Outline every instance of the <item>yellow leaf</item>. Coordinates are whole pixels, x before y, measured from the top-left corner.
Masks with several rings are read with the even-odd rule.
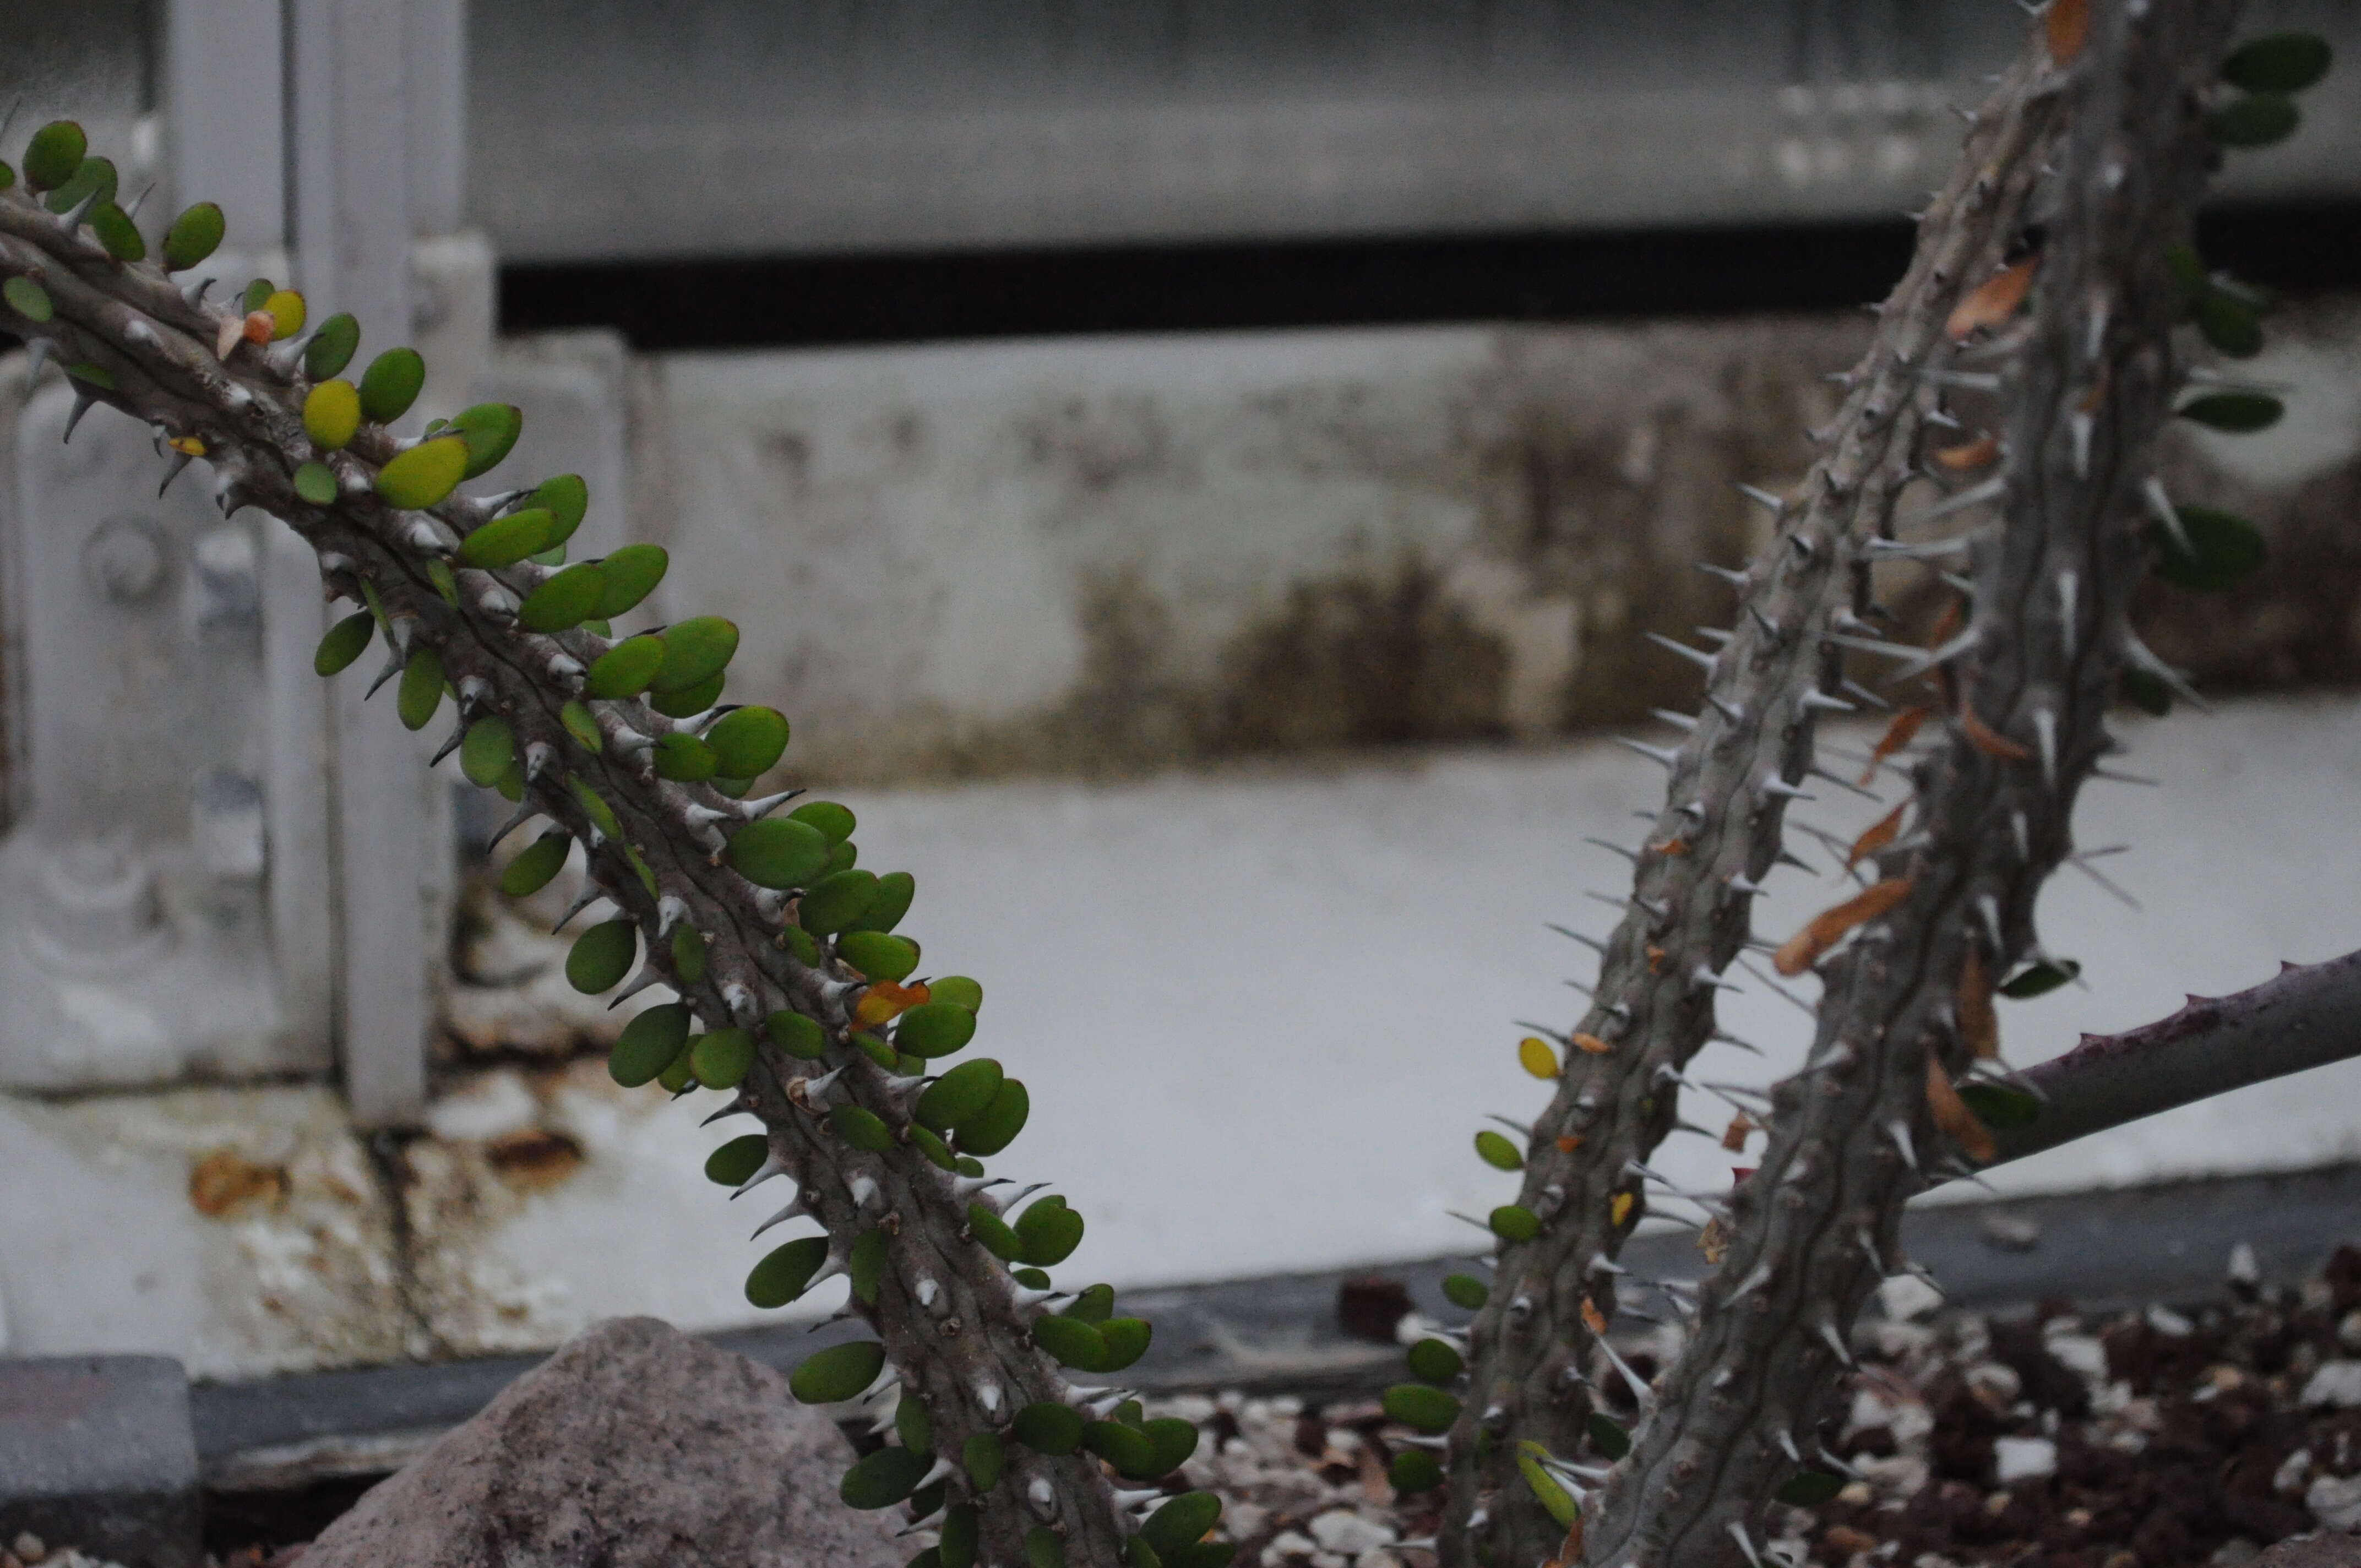
[[[1518,1057],[1520,1063],[1527,1072],[1537,1079],[1550,1080],[1557,1077],[1560,1069],[1557,1058],[1547,1044],[1537,1036],[1527,1036],[1519,1043]]]
[[[1610,1202],[1610,1223],[1618,1228],[1622,1227],[1630,1216],[1636,1201],[1634,1194],[1628,1190],[1617,1192]]]
[[[278,341],[302,333],[307,318],[306,303],[302,293],[291,290],[281,290],[272,293],[264,301],[260,313],[269,316],[272,323],[271,338]]]

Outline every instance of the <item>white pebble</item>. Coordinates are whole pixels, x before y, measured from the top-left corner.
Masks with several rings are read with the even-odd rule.
[[[23,1531],[16,1537],[10,1549],[20,1561],[28,1564],[38,1563],[47,1554],[47,1548],[41,1539],[28,1531]]]
[[[2349,1351],[2361,1352],[2361,1309],[2356,1309],[2345,1316],[2340,1322],[2337,1332],[2340,1344]]]
[[[2087,1379],[2104,1379],[2107,1375],[2107,1357],[2102,1342],[2094,1336],[2072,1333],[2046,1335],[2043,1343],[2049,1354],[2070,1369]]]
[[[1397,1532],[1390,1527],[1367,1520],[1352,1511],[1337,1510],[1322,1514],[1311,1521],[1308,1529],[1323,1550],[1356,1555],[1394,1543],[1398,1539]]]
[[[1275,1537],[1264,1549],[1260,1559],[1263,1568],[1281,1568],[1291,1557],[1307,1557],[1318,1550],[1317,1543],[1297,1531],[1286,1530]]]
[[[1941,1292],[1916,1275],[1905,1273],[1887,1277],[1878,1288],[1880,1306],[1888,1319],[1905,1322],[1932,1314],[1942,1306],[1944,1299]]]
[[[2004,1486],[2020,1480],[2046,1477],[2055,1473],[2057,1461],[2057,1445],[2047,1438],[2002,1437],[1994,1441],[1995,1476],[1998,1483]]]
[[[2306,1384],[2301,1398],[2301,1404],[2308,1408],[2331,1406],[2340,1409],[2361,1408],[2361,1360],[2338,1360],[2323,1364]]]
[[[2297,1496],[2303,1492],[2311,1466],[2312,1455],[2309,1448],[2301,1448],[2290,1454],[2274,1474],[2272,1486],[2276,1493],[2285,1496]]]
[[[2323,1475],[2313,1480],[2305,1495],[2305,1504],[2319,1524],[2326,1528],[2342,1530],[2361,1527],[2361,1475],[2346,1478]]]
[[[2145,1313],[2147,1324],[2156,1332],[2170,1338],[2187,1337],[2193,1330],[2193,1325],[2188,1318],[2161,1305],[2151,1305]]]

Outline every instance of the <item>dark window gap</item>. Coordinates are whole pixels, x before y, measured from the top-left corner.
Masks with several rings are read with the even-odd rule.
[[[1907,260],[1911,231],[1899,220],[1849,225],[800,258],[513,264],[500,272],[500,326],[509,334],[597,325],[617,329],[642,350],[852,345],[989,337],[1733,314],[1846,308],[1883,296]],[[2211,264],[2280,290],[2305,291],[2361,285],[2361,203],[2224,207],[2202,219],[2200,245]]]

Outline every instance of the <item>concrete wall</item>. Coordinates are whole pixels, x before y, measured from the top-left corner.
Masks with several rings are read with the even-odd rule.
[[[1600,326],[1374,330],[661,356],[642,380],[636,529],[675,548],[663,610],[729,614],[746,630],[730,695],[775,702],[795,719],[797,776],[869,780],[1038,772],[1115,773],[1233,755],[1430,741],[1525,740],[1622,722],[1691,696],[1689,674],[1640,636],[1725,619],[1729,595],[1691,564],[1741,561],[1763,519],[1733,485],[1787,486],[1807,462],[1804,431],[1834,405],[1823,374],[1851,362],[1867,322],[1844,316]],[[2179,435],[2169,469],[2177,494],[2246,510],[2273,534],[2278,558],[2254,587],[2212,599],[2153,587],[2144,612],[2159,647],[2218,684],[2265,686],[2361,679],[2361,553],[2349,522],[2361,474],[2361,306],[2332,300],[2290,310],[2251,375],[2288,389],[2288,421],[2262,436]]]

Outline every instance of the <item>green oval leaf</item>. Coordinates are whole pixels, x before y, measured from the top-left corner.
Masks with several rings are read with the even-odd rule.
[[[908,872],[888,872],[878,878],[876,890],[871,901],[860,916],[846,929],[868,931],[891,931],[906,914],[915,894],[915,880]]]
[[[1110,1317],[1095,1325],[1107,1347],[1106,1359],[1096,1370],[1113,1372],[1126,1369],[1145,1354],[1152,1339],[1152,1326],[1144,1320],[1131,1317]]]
[[[662,582],[668,566],[668,554],[662,548],[653,544],[636,543],[618,549],[599,562],[608,586],[596,613],[599,619],[614,619],[637,607]]]
[[[1444,1474],[1435,1460],[1423,1450],[1405,1448],[1396,1453],[1389,1467],[1389,1479],[1396,1493],[1419,1493],[1433,1489],[1444,1483]]]
[[[2150,524],[2149,536],[2159,551],[2154,569],[2157,576],[2177,587],[2204,593],[2235,587],[2257,573],[2268,561],[2268,546],[2259,530],[2245,519],[2216,508],[2184,504],[2174,509],[2191,549],[2185,550],[2160,521]]]
[[[589,929],[577,938],[570,949],[565,969],[569,981],[577,991],[589,995],[605,992],[622,981],[637,955],[638,933],[636,923],[627,917],[607,921]]]
[[[307,461],[297,467],[292,477],[292,485],[300,499],[314,506],[331,505],[338,497],[338,483],[335,475],[326,466],[316,461]]]
[[[29,278],[19,275],[9,277],[0,287],[0,294],[17,313],[35,323],[47,323],[54,317],[54,304],[46,290],[38,282]]]
[[[703,713],[713,707],[721,696],[727,674],[718,674],[706,682],[676,693],[659,693],[652,690],[645,698],[649,706],[657,712],[672,718],[686,718]],[[736,794],[742,796],[745,792],[741,787]]]
[[[2247,149],[2271,146],[2291,136],[2301,122],[2301,113],[2293,100],[2280,92],[2253,93],[2219,106],[2206,116],[2206,131],[2218,145],[2232,148]]]
[[[686,1005],[675,1003],[650,1006],[633,1016],[623,1027],[610,1054],[610,1077],[622,1087],[636,1088],[653,1080],[680,1056],[689,1033],[691,1015]]]
[[[675,1059],[657,1078],[656,1082],[660,1088],[669,1093],[676,1095],[696,1085],[692,1063],[688,1051],[682,1051]]]
[[[968,1229],[977,1242],[1003,1261],[1015,1262],[1022,1257],[1022,1244],[1011,1227],[987,1206],[980,1202],[972,1202],[968,1209]]]
[[[660,777],[675,782],[697,783],[715,777],[717,763],[713,751],[705,742],[693,735],[675,732],[658,736],[653,752],[653,765]]]
[[[1425,1338],[1416,1342],[1408,1349],[1407,1361],[1412,1375],[1428,1383],[1448,1385],[1464,1371],[1464,1359],[1452,1345],[1440,1338]]]
[[[1053,1196],[1034,1201],[1018,1218],[1014,1228],[1023,1246],[1023,1261],[1038,1267],[1052,1267],[1065,1261],[1079,1245],[1086,1227],[1082,1215],[1066,1206],[1064,1200]]]
[[[98,156],[85,156],[71,176],[49,196],[45,204],[51,214],[64,214],[87,201],[92,202],[92,216],[101,207],[114,202],[117,192],[118,176],[115,167],[110,159]]]
[[[885,1123],[873,1113],[861,1106],[848,1103],[837,1106],[829,1113],[828,1121],[830,1127],[847,1146],[867,1152],[883,1153],[893,1146],[892,1134]]]
[[[2315,85],[2329,71],[2334,56],[2328,40],[2312,33],[2284,32],[2253,38],[2236,48],[2223,63],[2222,79],[2249,93],[2295,93]]]
[[[1223,1507],[1219,1498],[1210,1492],[1197,1491],[1183,1494],[1161,1504],[1142,1527],[1141,1536],[1160,1557],[1170,1557],[1202,1539],[1220,1519]]]
[[[531,845],[512,858],[502,872],[498,885],[501,894],[511,898],[525,898],[547,884],[565,866],[572,843],[571,836],[559,829],[545,832]]]
[[[586,694],[596,698],[614,700],[637,696],[646,689],[663,658],[663,645],[656,637],[642,635],[624,640],[591,663],[587,675]]]
[[[821,1025],[812,1019],[793,1012],[782,1010],[769,1015],[765,1023],[766,1031],[774,1041],[791,1057],[806,1060],[818,1059],[825,1054],[826,1037]]]
[[[588,498],[587,484],[579,475],[568,473],[550,477],[535,488],[525,504],[549,510],[555,519],[550,538],[551,546],[562,544],[570,539],[587,514]]]
[[[724,1187],[736,1188],[752,1177],[768,1159],[768,1146],[766,1135],[756,1133],[732,1138],[712,1151],[705,1163],[704,1173],[709,1181]]]
[[[741,1029],[727,1028],[709,1032],[698,1037],[692,1049],[692,1064],[699,1082],[709,1088],[724,1091],[737,1087],[751,1069],[754,1054],[752,1038]]]
[[[806,893],[800,902],[799,924],[814,936],[831,936],[851,925],[876,895],[878,880],[873,873],[856,869],[836,872],[823,877]]]
[[[210,257],[219,246],[226,229],[222,209],[212,202],[203,202],[185,209],[168,229],[161,247],[161,261],[167,272],[183,270],[198,265]]]
[[[1063,1311],[1063,1315],[1095,1324],[1107,1322],[1113,1316],[1114,1290],[1111,1285],[1101,1283],[1085,1288]]]
[[[719,719],[706,732],[705,740],[714,749],[722,776],[751,779],[759,776],[776,764],[789,740],[790,728],[787,719],[773,708],[758,706],[739,707]]]
[[[827,863],[828,842],[806,823],[774,817],[742,827],[729,843],[725,856],[735,870],[759,886],[781,891],[804,885],[815,879]]]
[[[1631,1450],[1630,1435],[1622,1426],[1603,1413],[1593,1411],[1587,1419],[1586,1429],[1590,1443],[1596,1451],[1611,1461],[1620,1459]]]
[[[2055,990],[2079,977],[2081,966],[2078,960],[2068,959],[2052,961],[2037,959],[2028,963],[2002,982],[1997,988],[2000,994],[2014,999],[2030,999]]]
[[[1383,1398],[1383,1409],[1388,1418],[1423,1432],[1437,1433],[1447,1431],[1458,1416],[1460,1401],[1442,1390],[1422,1384],[1400,1384],[1388,1388]]]
[[[2279,422],[2285,411],[2280,400],[2263,393],[2241,391],[2219,391],[2202,394],[2176,409],[2178,416],[2219,431],[2235,433],[2247,433],[2266,429]]]
[[[979,1518],[974,1508],[967,1504],[955,1504],[945,1510],[938,1550],[942,1554],[939,1568],[972,1568],[980,1536]]]
[[[465,409],[451,420],[450,427],[465,444],[467,452],[464,477],[470,479],[480,477],[507,457],[522,433],[522,411],[513,404],[489,401]]]
[[[595,715],[586,704],[577,700],[569,700],[563,705],[560,711],[561,723],[572,739],[586,751],[596,754],[603,749],[603,737]]]
[[[1519,1470],[1529,1489],[1561,1529],[1571,1530],[1580,1518],[1579,1508],[1571,1494],[1541,1463],[1539,1453],[1547,1452],[1535,1442],[1527,1441],[1520,1443],[1516,1455]]]
[[[590,617],[604,591],[605,582],[600,569],[593,563],[581,563],[561,569],[529,594],[519,609],[519,623],[530,631],[552,633],[575,628]]]
[[[1444,1298],[1454,1305],[1471,1311],[1480,1310],[1488,1300],[1488,1287],[1473,1277],[1456,1274],[1445,1277],[1441,1286]]]
[[[315,652],[314,672],[322,677],[332,676],[348,667],[367,650],[375,628],[375,618],[367,610],[361,610],[340,620],[324,636]]]
[[[1154,1451],[1153,1458],[1146,1475],[1151,1478],[1166,1476],[1180,1469],[1195,1453],[1200,1440],[1199,1431],[1192,1422],[1177,1418],[1158,1418],[1145,1422],[1139,1429],[1149,1440]]]
[[[790,1376],[790,1390],[798,1401],[807,1404],[837,1403],[859,1396],[875,1381],[886,1360],[884,1345],[876,1341],[855,1341],[829,1347],[804,1360]]]
[[[516,757],[513,730],[505,718],[488,715],[472,722],[465,732],[460,751],[462,774],[479,787],[489,788],[496,785]]]
[[[979,1494],[990,1491],[997,1483],[1002,1474],[1005,1458],[1003,1445],[996,1435],[988,1431],[980,1431],[971,1436],[963,1445],[962,1457],[965,1469]]]
[[[765,1255],[750,1273],[744,1291],[751,1305],[766,1310],[785,1306],[801,1297],[808,1288],[812,1277],[826,1262],[829,1244],[825,1236],[810,1236],[790,1242]]]
[[[131,218],[120,206],[109,202],[93,208],[85,220],[102,247],[115,261],[129,263],[143,260],[148,253],[145,239]]]
[[[662,695],[678,694],[697,687],[723,672],[738,647],[739,630],[734,623],[721,617],[701,616],[675,624],[661,634],[665,646],[665,658],[651,688]]]
[[[838,803],[827,801],[812,801],[796,807],[790,814],[792,819],[807,823],[821,833],[833,845],[847,840],[857,828],[857,819],[850,809]]]
[[[1492,1210],[1488,1217],[1488,1225],[1494,1234],[1513,1244],[1530,1241],[1538,1234],[1539,1220],[1529,1211],[1515,1205],[1502,1205]]]
[[[1796,1507],[1815,1507],[1831,1500],[1844,1488],[1845,1477],[1836,1473],[1815,1470],[1806,1470],[1798,1473],[1778,1487],[1773,1495],[1777,1502]]]
[[[553,518],[545,509],[529,508],[491,520],[466,536],[456,554],[461,565],[482,570],[496,570],[511,566],[544,550]]]
[[[978,1058],[951,1069],[922,1093],[913,1113],[921,1125],[939,1132],[950,1132],[955,1126],[988,1107],[1005,1078],[1001,1063],[991,1058]]]
[[[30,139],[22,159],[26,184],[36,192],[55,189],[71,179],[80,168],[87,153],[87,138],[82,129],[76,122],[62,120],[44,125]]]
[[[872,982],[901,981],[916,970],[920,958],[917,947],[906,938],[880,932],[849,931],[837,941],[839,958]]]
[[[2014,1130],[2030,1126],[2037,1121],[2041,1103],[2034,1094],[2013,1087],[1989,1082],[1971,1082],[1959,1086],[1959,1094],[1978,1120],[1993,1130]]]
[[[1135,1427],[1116,1421],[1092,1421],[1085,1424],[1082,1443],[1083,1448],[1108,1461],[1124,1477],[1134,1479],[1151,1479],[1156,1457],[1155,1446],[1145,1434]]]
[[[380,423],[390,423],[406,413],[423,389],[426,370],[422,356],[413,349],[406,346],[388,350],[376,356],[364,372],[359,387],[360,401],[367,418]]]
[[[359,345],[361,334],[357,318],[349,313],[336,313],[323,322],[304,348],[305,375],[316,381],[338,376],[348,366]]]
[[[1083,1423],[1082,1416],[1065,1405],[1049,1401],[1033,1403],[1017,1411],[1012,1422],[1012,1431],[1017,1441],[1038,1453],[1057,1456],[1071,1453],[1080,1442]]]
[[[956,1129],[957,1146],[961,1154],[989,1157],[1004,1150],[1020,1133],[1029,1113],[1029,1097],[1021,1080],[1005,1078],[986,1109],[964,1120]]]
[[[1521,1151],[1507,1138],[1499,1133],[1488,1129],[1476,1133],[1474,1142],[1476,1151],[1487,1163],[1505,1171],[1515,1171],[1522,1168],[1524,1161]]]
[[[856,1509],[872,1510],[890,1507],[907,1499],[932,1464],[928,1459],[896,1445],[880,1449],[855,1463],[840,1481],[840,1497],[846,1505]]]
[[[930,998],[935,1002],[946,1003],[963,1007],[972,1014],[980,1014],[983,992],[980,983],[969,977],[953,975],[938,978],[929,982]]]
[[[898,1050],[924,1058],[936,1058],[956,1053],[972,1039],[976,1026],[975,1014],[953,1002],[931,1001],[904,1012],[898,1020],[895,1041]]]
[[[404,727],[415,732],[432,721],[445,693],[445,674],[439,652],[432,646],[422,646],[410,656],[398,684],[397,711]]]
[[[2193,318],[2206,342],[2216,350],[2233,358],[2249,358],[2259,353],[2264,342],[2259,317],[2252,305],[2220,289],[2211,289],[2192,305]]]
[[[389,505],[407,510],[431,507],[445,499],[461,480],[468,452],[463,440],[447,436],[426,441],[396,455],[379,471],[375,483],[376,494]]]
[[[1035,1321],[1033,1336],[1041,1348],[1062,1365],[1079,1370],[1093,1372],[1103,1370],[1108,1356],[1107,1344],[1095,1325],[1050,1312]]]

